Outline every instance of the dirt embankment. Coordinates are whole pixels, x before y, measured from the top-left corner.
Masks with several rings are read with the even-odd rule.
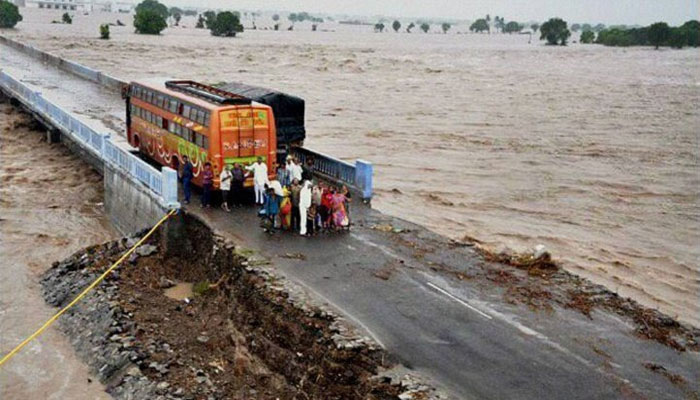
[[[388,355],[366,338],[357,335],[334,313],[309,304],[301,291],[261,269],[251,266],[235,245],[217,236],[192,216],[181,215],[169,220],[167,228],[140,247],[132,258],[112,275],[72,311],[65,315],[61,325],[81,354],[116,398],[163,398],[302,399],[380,399],[427,398],[431,391],[408,376],[398,382],[382,372],[393,365]],[[54,306],[64,305],[131,245],[136,239],[127,238],[86,249],[53,266],[42,279],[45,299]],[[193,284],[194,293],[182,301],[164,295],[166,288],[184,282]]]

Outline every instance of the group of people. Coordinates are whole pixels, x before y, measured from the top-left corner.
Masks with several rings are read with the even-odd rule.
[[[267,167],[260,156],[254,163],[243,167],[239,163],[227,164],[219,175],[219,186],[222,196],[221,208],[228,212],[234,207],[240,207],[243,203],[244,180],[252,174],[254,183],[255,203],[261,207],[259,214],[263,220],[263,225],[267,232],[272,233],[279,229],[298,232],[302,235],[313,235],[322,231],[348,229],[350,225],[349,213],[351,194],[347,186],[337,187],[320,182],[314,184],[313,175],[313,160],[307,159],[305,166],[298,162],[290,155],[283,164],[278,167],[275,180],[270,180]],[[205,162],[202,172],[203,185],[201,201],[201,207],[211,207],[211,193],[214,181],[214,174],[210,162]],[[193,177],[193,165],[184,155],[181,175],[185,200],[185,204],[189,204],[191,195],[191,181]]]
[[[291,156],[276,171],[276,180],[268,181],[263,184],[264,192],[260,215],[263,219],[263,226],[269,234],[279,229],[293,231],[306,236],[311,236],[322,231],[348,229],[350,225],[349,214],[350,192],[346,186],[339,188],[320,182],[314,185],[312,171],[313,160],[307,160],[307,165],[301,165]]]

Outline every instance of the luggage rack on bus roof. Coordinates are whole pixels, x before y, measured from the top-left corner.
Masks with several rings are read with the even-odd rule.
[[[165,86],[169,89],[182,92],[217,104],[230,105],[251,104],[252,100],[249,98],[242,96],[204,84],[189,80],[171,80],[165,82]]]

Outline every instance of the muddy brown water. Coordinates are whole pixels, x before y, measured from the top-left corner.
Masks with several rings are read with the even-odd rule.
[[[0,354],[4,355],[37,329],[57,311],[44,303],[41,297],[38,278],[53,262],[64,258],[90,244],[102,242],[117,237],[103,213],[102,200],[102,178],[82,161],[61,145],[50,145],[42,140],[43,133],[30,129],[33,124],[30,117],[20,114],[0,99]],[[0,369],[0,399],[109,399],[98,381],[91,378],[85,365],[76,357],[68,339],[52,326]]]
[[[73,25],[50,24],[58,12],[26,9],[25,19],[10,36],[126,79],[154,76],[174,76],[213,82],[236,80],[275,88],[305,97],[309,147],[348,159],[363,158],[375,162],[376,207],[456,239],[475,238],[494,248],[506,246],[522,251],[544,243],[567,269],[683,320],[700,327],[700,162],[700,60],[695,49],[653,51],[649,48],[611,48],[573,43],[565,48],[544,46],[525,35],[458,35],[468,29],[456,24],[448,34],[371,34],[371,28],[325,23],[319,28],[333,32],[311,32],[308,25],[299,23],[293,32],[249,31],[232,40],[211,37],[207,31],[192,29],[193,19],[183,18],[182,27],[166,29],[161,36],[134,35],[130,16],[111,14],[77,15]],[[121,20],[128,26],[112,28],[112,40],[95,40],[99,23]],[[267,16],[257,19],[258,27],[272,26]]]

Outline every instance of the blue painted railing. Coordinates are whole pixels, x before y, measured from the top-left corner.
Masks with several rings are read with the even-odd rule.
[[[161,199],[163,205],[167,207],[179,207],[177,200],[177,172],[165,166],[161,172],[129,152],[115,145],[110,139],[110,135],[97,132],[72,115],[43,97],[39,92],[34,92],[28,87],[5,72],[0,70],[0,86],[37,113],[57,127],[61,129],[64,134],[68,134],[72,140],[95,156],[116,168],[120,169],[133,179],[141,183]]]
[[[373,168],[372,163],[358,159],[354,165],[350,163],[304,147],[292,147],[289,153],[306,166],[307,159],[313,159],[313,170],[314,174],[341,184],[345,184],[361,193],[363,199],[367,200],[371,199],[373,192]]]

